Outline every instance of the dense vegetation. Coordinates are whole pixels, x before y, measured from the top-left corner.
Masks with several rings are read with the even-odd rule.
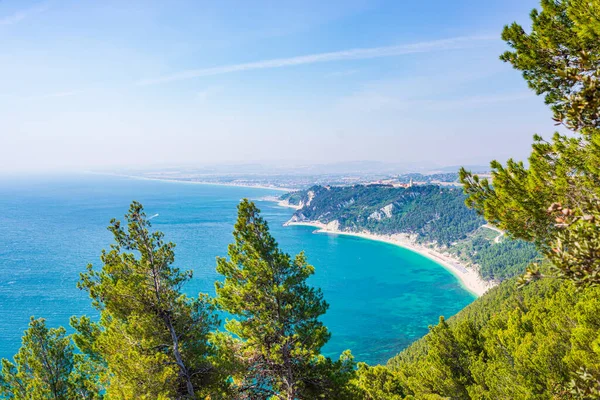
[[[600,328],[600,288],[596,287],[578,291],[573,283],[554,279],[547,279],[519,290],[513,279],[495,288],[448,321],[443,320],[423,339],[390,361],[388,366],[401,383],[403,394],[432,399],[563,399],[588,398],[584,393],[594,393],[594,381],[600,372],[600,352],[597,347]]]
[[[352,375],[353,363],[350,354],[343,354],[336,363],[320,355],[320,349],[330,338],[329,332],[319,319],[328,308],[321,291],[307,285],[306,281],[314,272],[314,267],[308,264],[302,252],[293,259],[279,249],[276,242],[269,232],[267,224],[259,215],[258,209],[245,199],[238,208],[239,214],[234,231],[235,242],[229,246],[229,259],[217,258],[217,271],[225,277],[224,282],[216,282],[217,303],[222,310],[237,318],[228,320],[225,327],[228,332],[216,335],[220,350],[234,366],[232,388],[239,398],[330,398],[335,394],[342,395],[345,381]]]
[[[437,182],[454,183],[458,183],[459,177],[457,172],[448,172],[446,173],[435,173],[431,174],[411,173],[403,174],[398,176],[397,179],[400,182],[405,183],[409,183],[411,180],[415,182],[419,182],[432,183]]]
[[[501,280],[521,274],[527,268],[531,261],[539,258],[539,254],[535,246],[530,243],[519,240],[504,240],[497,244],[494,244],[490,241],[482,241],[474,244],[474,250],[472,256],[473,262],[479,266],[479,272],[484,279],[488,279]]]
[[[366,229],[376,233],[389,234],[402,232],[419,235],[419,240],[437,242],[443,246],[465,238],[470,233],[486,222],[474,212],[464,206],[465,196],[459,188],[442,188],[432,185],[397,188],[385,185],[354,185],[356,186],[332,187],[315,186],[305,191],[289,195],[288,201],[293,204],[304,204],[303,208],[295,213],[295,219],[327,222],[338,221],[342,230],[358,231]]]
[[[314,270],[300,253],[294,259],[280,250],[254,204],[243,200],[227,257],[216,264],[225,281],[217,284],[217,298],[183,296],[181,289],[192,273],[174,268],[173,244],[164,242],[161,232],[153,232],[140,204],[134,202],[127,216],[127,228],[112,220],[110,227],[116,242],[102,254],[102,269],[89,268],[81,275],[80,288],[89,292],[94,307],[101,313],[98,322],[83,316],[70,321],[76,333],[68,336],[63,328],[48,329],[43,319],[33,319],[13,362],[3,359],[0,375],[0,397],[11,399],[356,399],[375,400],[424,399],[600,399],[600,86],[600,0],[542,0],[542,10],[532,12],[533,27],[529,34],[516,23],[506,28],[502,36],[514,50],[501,57],[515,66],[538,94],[545,94],[557,121],[572,131],[568,136],[556,134],[550,143],[536,137],[529,165],[511,160],[505,166],[493,161],[492,182],[462,170],[460,175],[467,194],[467,204],[512,237],[535,243],[547,259],[518,279],[507,280],[448,321],[442,318],[429,334],[383,366],[356,365],[348,351],[335,361],[319,354],[330,335],[319,319],[328,309],[320,291],[305,283]],[[355,210],[362,221],[396,200],[401,213],[411,208],[424,190],[441,202],[451,192],[429,187],[396,192],[384,187],[374,195],[368,187],[356,187],[372,213],[361,212],[349,193],[337,197],[338,202],[318,218],[344,217],[347,210]],[[402,222],[421,232],[428,233],[426,228],[442,210]],[[232,317],[221,331],[216,311],[220,308]],[[479,248],[474,256],[491,258],[493,250]],[[452,233],[454,240],[462,239],[463,226]],[[311,210],[312,201],[305,218],[315,218]],[[345,218],[345,227],[354,227],[350,218]],[[462,251],[473,253],[464,241]]]
[[[505,165],[492,161],[492,180],[482,179],[463,169],[459,174],[468,195],[467,204],[475,209],[491,223],[509,232],[511,236],[534,242],[538,245],[560,274],[573,279],[580,284],[600,282],[598,249],[600,241],[600,2],[596,0],[542,0],[542,11],[534,10],[531,15],[533,26],[530,33],[515,23],[505,28],[503,38],[514,49],[502,55],[501,59],[512,64],[514,68],[521,70],[530,87],[543,96],[553,112],[555,121],[570,131],[568,135],[555,133],[550,142],[535,134],[528,168],[524,163],[510,159]],[[533,278],[540,276],[539,272],[532,268],[529,275]]]
[[[407,188],[395,187],[387,185],[356,185],[354,186],[332,187],[315,186],[307,190],[283,195],[282,199],[286,200],[291,204],[304,206],[293,215],[293,221],[317,221],[325,223],[337,221],[340,229],[350,231],[368,231],[380,234],[415,234],[419,242],[432,244],[442,247],[459,256],[465,264],[476,264],[483,279],[500,281],[523,273],[529,264],[539,256],[535,245],[521,240],[512,240],[505,238],[499,242],[495,240],[500,233],[491,236],[479,235],[481,227],[486,221],[464,205],[466,197],[460,188],[445,188],[434,185],[415,186]]]
[[[426,337],[392,360],[387,371],[402,387],[390,393],[382,392],[381,397],[413,395],[417,398],[500,399],[600,399],[600,206],[600,2],[596,0],[542,0],[542,10],[532,12],[533,29],[528,33],[516,23],[505,28],[502,36],[514,50],[503,54],[502,59],[522,71],[530,87],[542,94],[554,113],[554,120],[571,131],[569,135],[555,134],[550,143],[536,135],[528,166],[510,159],[505,165],[492,161],[492,182],[464,170],[460,174],[468,196],[467,204],[513,237],[534,242],[548,261],[532,268],[517,282],[508,280],[478,300],[448,322],[442,319]]]
[[[521,240],[512,240],[494,230],[488,229],[485,225],[474,232],[466,239],[452,245],[449,251],[457,256],[466,264],[474,263],[478,266],[479,272],[483,279],[501,281],[516,276],[524,272],[531,262],[540,259],[540,255],[534,244]]]

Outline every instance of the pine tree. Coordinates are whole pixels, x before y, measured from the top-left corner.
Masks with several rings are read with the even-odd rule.
[[[2,363],[2,369],[0,373],[0,394],[1,398],[18,400],[41,399],[65,400],[74,399],[98,399],[102,397],[100,387],[95,372],[90,367],[85,356],[74,354],[74,347],[64,328],[47,328],[45,320],[32,318],[28,328],[23,337],[22,346],[14,358],[14,363],[3,358]]]
[[[90,265],[85,273],[81,274],[80,288],[87,290],[101,316],[99,324],[93,323],[87,318],[73,319],[72,324],[77,330],[76,341],[79,347],[104,368],[104,377],[108,382],[107,395],[114,398],[191,399],[207,393],[220,383],[209,358],[214,352],[208,341],[209,332],[217,327],[218,322],[209,301],[202,294],[197,298],[189,298],[181,292],[182,287],[192,276],[192,271],[183,271],[172,266],[174,259],[174,243],[164,243],[162,232],[150,232],[151,225],[144,212],[141,204],[133,202],[127,215],[127,229],[123,228],[119,221],[112,220],[109,229],[113,234],[115,242],[109,251],[103,251],[101,257],[104,266],[98,272]]]
[[[369,366],[364,363],[358,363],[356,374],[353,384],[357,387],[358,391],[354,398],[368,400],[400,400],[405,399],[405,389],[398,374],[385,367],[380,365],[374,366]]]
[[[503,38],[513,48],[500,58],[523,72],[524,77],[537,94],[544,95],[554,114],[554,120],[571,131],[571,135],[555,134],[551,141],[546,141],[539,135],[535,136],[529,166],[511,159],[505,166],[496,161],[492,161],[492,181],[482,179],[462,169],[459,175],[468,195],[467,205],[476,209],[490,222],[507,231],[511,236],[535,242],[554,265],[559,275],[570,279],[583,286],[600,283],[600,19],[599,0],[542,0],[542,10],[531,12],[532,28],[530,33],[516,23],[504,29]],[[527,279],[539,278],[540,274],[534,267],[528,272]]]
[[[523,76],[530,86],[539,95],[544,94],[546,103],[551,106],[556,122],[563,124],[573,131],[578,131],[591,127],[600,127],[600,88],[598,80],[598,64],[600,60],[600,3],[596,0],[541,0],[542,11],[533,10],[531,14],[532,28],[530,33],[516,23],[504,28],[502,37],[514,51],[505,51],[500,60],[511,63],[513,67],[523,72]]]
[[[424,379],[424,386],[433,393],[459,399],[465,398],[469,398],[468,389],[473,382],[469,369],[469,363],[470,359],[469,354],[468,347],[457,338],[458,331],[450,329],[448,324],[443,317],[440,317],[438,325],[430,327],[430,332],[425,339],[428,347],[428,351],[425,364],[430,373]],[[473,330],[462,328],[461,333],[467,334],[463,338],[468,344],[472,344],[472,338]]]
[[[234,243],[230,244],[228,251],[229,259],[217,258],[217,271],[224,276],[224,281],[216,283],[217,303],[222,309],[236,318],[227,321],[225,328],[236,338],[221,336],[222,345],[231,349],[239,366],[238,372],[234,377],[239,398],[260,399],[274,398],[283,399],[305,399],[328,398],[338,395],[340,399],[344,396],[341,389],[336,392],[335,387],[341,388],[351,376],[353,361],[347,353],[339,361],[333,362],[320,355],[320,349],[331,336],[319,319],[326,311],[328,307],[320,290],[310,287],[306,281],[314,272],[314,267],[308,264],[303,253],[298,254],[294,259],[280,250],[277,243],[269,232],[268,224],[259,214],[259,209],[245,198],[238,207],[238,218],[234,230]]]

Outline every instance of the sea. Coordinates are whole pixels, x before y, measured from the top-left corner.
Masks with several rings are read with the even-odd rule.
[[[222,277],[215,272],[216,256],[226,256],[227,246],[231,241],[237,205],[243,197],[255,201],[281,248],[292,255],[304,250],[310,263],[315,266],[315,274],[309,280],[310,284],[321,289],[330,307],[322,320],[332,334],[322,353],[336,359],[345,349],[350,349],[357,360],[373,364],[382,364],[428,332],[428,326],[436,324],[440,316],[450,317],[474,300],[475,296],[463,288],[457,278],[437,263],[412,251],[391,244],[350,236],[315,233],[315,228],[304,226],[283,226],[295,210],[279,206],[271,199],[283,192],[269,189],[138,179],[90,174],[62,176],[0,177],[0,357],[11,358],[20,346],[22,334],[32,316],[45,318],[50,327],[68,326],[69,317],[85,315],[98,318],[86,293],[76,288],[79,275],[90,263],[100,269],[100,252],[110,246],[112,237],[107,227],[112,218],[122,219],[132,200],[141,201],[155,229],[163,232],[167,241],[176,243],[176,267],[193,270],[193,278],[183,289],[191,297],[201,292],[215,295],[214,284]]]

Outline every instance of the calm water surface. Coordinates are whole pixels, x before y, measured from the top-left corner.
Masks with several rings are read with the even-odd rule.
[[[244,196],[256,201],[279,243],[286,252],[293,253],[305,250],[309,260],[317,269],[310,283],[321,288],[330,307],[323,320],[332,333],[332,338],[323,351],[335,358],[345,349],[351,349],[357,360],[381,364],[427,332],[427,326],[436,323],[440,315],[451,316],[472,301],[474,296],[462,288],[455,277],[431,260],[393,245],[347,236],[315,234],[310,226],[282,227],[293,211],[262,199],[281,193],[272,190],[179,183],[84,175],[80,176],[43,178],[0,178],[0,357],[11,357],[20,345],[20,338],[32,315],[46,318],[50,326],[67,325],[70,315],[95,315],[86,294],[76,289],[77,276],[89,262],[98,267],[100,251],[111,243],[111,234],[105,229],[112,217],[122,218],[132,200],[142,201],[148,215],[160,214],[152,220],[154,228],[164,232],[167,240],[177,243],[176,266],[194,270],[194,279],[185,287],[187,294],[194,295],[201,291],[214,294],[214,281],[220,278],[215,271],[215,256],[225,256],[236,216],[236,205]]]

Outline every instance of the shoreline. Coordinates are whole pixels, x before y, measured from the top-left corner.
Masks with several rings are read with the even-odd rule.
[[[320,233],[351,236],[382,242],[398,246],[419,254],[437,263],[455,276],[459,281],[462,287],[477,297],[482,296],[486,291],[495,286],[494,283],[485,281],[479,276],[478,272],[469,267],[462,265],[459,261],[448,255],[415,243],[409,239],[408,235],[404,234],[385,235],[375,234],[367,231],[359,232],[352,232],[340,231],[337,227],[316,221],[304,222],[295,222],[287,221],[284,226],[309,226],[318,228],[314,233]],[[283,188],[259,185],[228,183],[222,183],[155,178],[120,174],[102,173],[92,173],[96,174],[143,180],[158,181],[175,183],[208,185],[251,188],[287,192],[296,191],[300,189]],[[298,210],[303,207],[291,204],[286,200],[281,200],[274,198],[264,200],[276,202],[278,206]]]
[[[203,181],[193,181],[177,179],[158,178],[130,175],[110,173],[105,173],[87,172],[92,174],[110,176],[140,180],[145,180],[165,182],[175,183],[190,184],[209,185],[220,186],[237,187],[261,189],[269,190],[273,190],[285,192],[292,192],[297,191],[302,189],[297,189],[260,185],[243,184]]]
[[[437,263],[455,276],[459,281],[462,287],[477,297],[481,296],[488,290],[494,286],[494,284],[483,280],[476,271],[459,263],[458,261],[443,253],[412,242],[406,234],[384,235],[375,234],[368,232],[349,232],[341,231],[335,227],[319,222],[287,222],[284,226],[309,226],[319,228],[313,233],[320,233],[351,236],[358,237],[365,239],[383,242],[401,247],[419,254]]]
[[[288,200],[281,200],[277,199],[273,201],[276,201],[278,206],[287,208],[291,208],[295,210],[299,210],[303,208],[301,207],[303,206],[290,204]]]

